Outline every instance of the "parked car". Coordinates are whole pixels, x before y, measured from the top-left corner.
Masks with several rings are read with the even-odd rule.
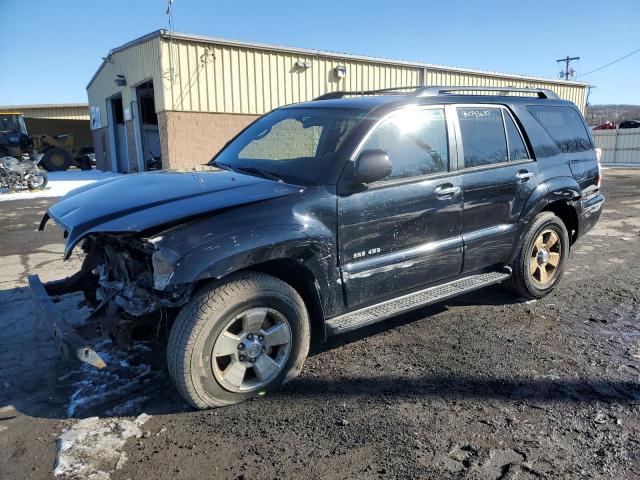
[[[65,259],[78,247],[85,255],[82,270],[68,279],[43,285],[35,275],[29,276],[33,295],[45,320],[65,350],[98,367],[105,365],[99,355],[54,312],[49,296],[81,290],[94,311],[84,327],[94,325],[122,345],[145,329],[154,331],[170,323],[167,350],[168,370],[178,390],[196,409],[230,405],[280,386],[300,373],[311,343],[493,284],[503,283],[520,299],[541,299],[559,285],[574,243],[598,221],[604,201],[600,188],[600,170],[589,129],[577,107],[545,90],[507,89],[523,95],[500,95],[505,89],[462,87],[424,87],[409,91],[338,92],[321,96],[314,101],[279,108],[254,121],[215,156],[207,170],[150,172],[111,178],[73,191],[47,211],[40,228],[51,218],[66,232]]]
[[[616,128],[615,124],[610,121],[608,121],[603,124],[601,124],[592,128],[592,130],[607,130],[616,129]]]
[[[618,126],[619,129],[621,129],[640,128],[640,120],[628,120],[620,123]]]

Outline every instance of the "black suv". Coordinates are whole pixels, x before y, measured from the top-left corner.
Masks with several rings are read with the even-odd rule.
[[[187,171],[164,171],[111,178],[73,191],[48,211],[40,227],[51,217],[66,233],[66,258],[78,244],[86,256],[81,271],[67,279],[43,285],[35,274],[29,277],[34,298],[61,348],[98,367],[105,364],[82,337],[54,314],[50,296],[81,290],[93,311],[87,325],[125,345],[145,331],[155,332],[168,323],[168,369],[179,391],[194,407],[205,408],[232,404],[280,385],[299,374],[313,338],[323,342],[326,336],[346,332],[425,305],[497,283],[505,283],[519,298],[543,298],[560,282],[572,244],[598,220],[605,199],[600,192],[600,171],[589,130],[578,108],[549,91],[508,88],[416,87],[391,91],[329,93],[313,101],[279,108],[259,118],[231,140],[207,166]]]

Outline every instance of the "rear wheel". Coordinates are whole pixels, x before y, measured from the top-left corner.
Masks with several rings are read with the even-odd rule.
[[[86,155],[82,155],[84,156],[80,156],[77,160],[78,167],[82,170],[91,170],[93,167],[90,158]]]
[[[46,150],[41,161],[42,166],[48,171],[64,171],[68,169],[72,160],[70,154],[66,151],[57,147],[51,147]]]
[[[45,171],[38,171],[30,176],[27,181],[27,185],[30,190],[40,189],[44,189],[48,182],[48,177]]]
[[[308,315],[303,300],[293,288],[277,278],[261,273],[246,272],[235,276],[222,284],[201,290],[180,312],[170,332],[167,353],[169,373],[179,391],[188,402],[200,409],[229,405],[274,389],[293,378],[300,372],[309,349],[310,331]]]
[[[554,289],[563,274],[570,247],[568,232],[562,220],[551,212],[543,212],[536,216],[525,238],[521,248],[513,264],[513,273],[508,285],[512,291],[523,298],[532,299],[542,298]]]

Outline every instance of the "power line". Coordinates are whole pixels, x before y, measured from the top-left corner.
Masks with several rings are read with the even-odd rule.
[[[625,59],[630,56],[635,54],[636,53],[640,52],[640,48],[637,49],[609,63],[600,67],[580,75],[577,76],[579,77],[583,77],[587,75],[591,74],[597,71],[601,70],[618,62]]]

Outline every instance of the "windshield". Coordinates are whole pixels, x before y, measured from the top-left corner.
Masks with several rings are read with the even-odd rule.
[[[213,165],[263,176],[269,178],[280,178],[291,183],[307,185],[315,183],[327,167],[334,161],[336,153],[353,128],[367,112],[367,110],[327,108],[286,108],[273,111],[251,125],[214,158]]]
[[[0,114],[0,131],[5,132],[18,133],[22,133],[26,134],[26,127],[24,123],[23,117],[20,115],[6,115]]]

